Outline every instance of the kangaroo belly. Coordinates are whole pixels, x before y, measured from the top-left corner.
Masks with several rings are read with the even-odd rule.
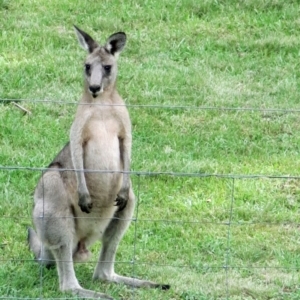
[[[117,195],[122,185],[123,176],[121,172],[123,168],[120,152],[120,147],[118,135],[118,129],[116,125],[113,121],[105,121],[91,120],[87,125],[87,138],[84,144],[83,151],[83,160],[85,172],[85,177],[88,190],[91,197],[93,206],[90,215],[81,211],[80,207],[76,204],[76,217],[77,215],[76,228],[77,242],[88,246],[97,240],[101,239],[102,235],[113,217],[117,209],[116,202]]]
[[[116,171],[121,169],[120,148],[119,144],[119,140],[117,136],[112,137],[106,134],[102,137],[98,139],[98,136],[92,138],[87,141],[84,147],[84,162],[85,168],[88,168],[92,170],[103,170],[108,171],[106,170]]]
[[[118,207],[112,206],[113,207],[106,208],[99,211],[93,211],[92,213],[88,214],[81,212],[79,206],[76,215],[75,222],[76,222],[75,226],[76,230],[76,238],[74,241],[74,248],[79,243],[85,244],[87,246],[92,245],[95,241],[100,240],[108,225],[111,221],[117,208]]]
[[[115,136],[113,137],[105,135],[100,138],[95,137],[87,142],[84,149],[84,167],[87,171],[85,174],[87,186],[91,197],[97,202],[96,205],[111,206],[115,200],[118,193],[121,187],[123,174],[119,172],[122,171],[122,164],[120,154],[119,139]]]

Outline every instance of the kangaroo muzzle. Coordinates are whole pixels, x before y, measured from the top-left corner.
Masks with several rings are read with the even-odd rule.
[[[98,95],[98,94],[102,92],[102,86],[98,85],[93,85],[89,86],[89,91],[95,99]]]

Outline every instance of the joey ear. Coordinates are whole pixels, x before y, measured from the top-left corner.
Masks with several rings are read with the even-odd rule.
[[[107,51],[113,55],[118,55],[123,49],[126,43],[126,34],[123,32],[117,32],[109,37],[106,43],[105,47]]]
[[[99,46],[97,42],[95,42],[93,38],[88,34],[80,29],[76,26],[74,24],[75,31],[77,35],[78,39],[79,42],[82,47],[90,53],[94,51],[93,50]]]

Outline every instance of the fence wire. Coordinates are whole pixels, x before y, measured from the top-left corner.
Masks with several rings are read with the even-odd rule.
[[[135,278],[140,276],[137,267],[148,267],[161,269],[170,268],[180,269],[183,274],[185,269],[189,270],[191,266],[188,264],[149,262],[140,260],[136,261],[138,237],[139,224],[144,222],[149,223],[165,223],[189,226],[196,228],[200,225],[226,226],[227,230],[225,257],[224,265],[216,266],[203,266],[201,271],[207,273],[212,272],[225,271],[225,278],[224,287],[226,291],[226,299],[231,299],[230,289],[231,283],[231,272],[239,270],[277,270],[281,269],[285,271],[294,272],[298,272],[298,266],[278,266],[274,267],[266,265],[255,266],[251,265],[241,266],[236,266],[231,263],[232,248],[231,244],[232,226],[246,226],[262,224],[269,226],[282,226],[291,225],[296,227],[300,226],[300,223],[290,222],[237,222],[233,220],[233,215],[235,204],[235,194],[236,182],[240,180],[253,180],[266,179],[270,180],[279,179],[283,180],[296,179],[300,180],[300,176],[292,176],[240,175],[205,174],[192,174],[193,177],[198,177],[199,181],[208,177],[231,182],[230,186],[231,195],[227,200],[229,203],[229,210],[228,221],[222,222],[213,221],[209,222],[200,220],[196,221],[183,221],[179,219],[146,219],[139,216],[140,195],[141,185],[141,177],[146,178],[150,176],[154,176],[185,177],[189,178],[190,173],[178,173],[172,172],[168,173],[162,172],[136,172],[132,171],[131,175],[137,177],[137,181],[135,186],[136,198],[136,209],[134,217],[127,220],[132,222],[134,236],[132,254],[130,260],[115,260],[116,265],[131,265],[131,276]],[[45,278],[44,267],[40,265],[38,275],[40,282],[40,295],[36,298],[31,298],[9,297],[9,299],[50,299],[44,296],[45,291],[44,284]],[[15,171],[24,172],[28,171],[45,173],[48,169],[44,168],[8,167],[0,166],[2,172],[8,172]],[[33,259],[15,258],[0,258],[1,263],[36,263]],[[31,216],[4,216],[0,218],[4,220],[11,219],[23,219],[30,223]],[[132,287],[131,299],[139,299],[136,289]],[[78,262],[77,264],[95,264],[99,261],[91,259],[87,262]],[[67,297],[63,296],[59,298],[50,298],[53,299],[74,299],[71,297]],[[100,171],[100,173],[107,173],[107,171]],[[0,297],[0,299],[7,299],[7,297]],[[42,216],[45,221],[48,217]],[[65,217],[53,217],[56,218],[67,218]],[[199,273],[199,278],[202,276]]]
[[[275,113],[300,113],[300,109],[296,108],[291,109],[283,108],[254,107],[237,107],[215,106],[195,106],[173,105],[151,104],[147,105],[141,104],[133,104],[127,103],[123,105],[115,104],[110,104],[88,103],[80,103],[77,101],[49,100],[45,99],[46,100],[41,100],[37,99],[33,100],[29,99],[0,99],[0,103],[16,103],[20,102],[41,104],[45,104],[49,103],[53,104],[74,105],[78,105],[106,106],[125,106],[129,108],[140,108],[155,109],[159,109],[178,110],[176,109],[185,110],[202,110],[231,111],[252,112]]]
[[[131,267],[130,275],[134,278],[140,277],[138,267],[151,267],[164,269],[169,268],[174,268],[182,270],[191,268],[191,264],[185,263],[162,263],[157,260],[153,262],[137,259],[138,231],[144,227],[141,224],[145,223],[152,224],[156,223],[183,226],[206,226],[210,225],[219,226],[224,226],[226,229],[226,244],[224,256],[224,264],[219,266],[209,265],[202,265],[202,270],[199,274],[199,281],[203,272],[213,272],[223,270],[225,273],[224,289],[226,290],[226,299],[231,299],[230,287],[232,283],[231,272],[235,270],[280,270],[298,272],[299,268],[298,265],[292,266],[270,266],[266,263],[265,265],[248,265],[242,266],[236,265],[232,265],[232,234],[233,226],[249,226],[256,225],[277,226],[287,226],[300,227],[300,222],[286,220],[282,221],[261,220],[257,221],[240,221],[234,219],[235,201],[237,181],[246,180],[258,180],[262,179],[271,180],[279,180],[283,181],[290,180],[300,180],[300,175],[248,174],[227,174],[184,172],[175,172],[171,171],[167,172],[137,171],[123,172],[108,170],[89,170],[57,169],[51,168],[52,171],[67,172],[71,172],[80,171],[103,174],[108,173],[127,173],[136,179],[136,183],[134,187],[136,198],[136,204],[135,213],[132,218],[123,220],[131,221],[133,228],[133,241],[131,259],[127,260],[116,260],[115,265],[127,265]],[[226,180],[230,186],[230,196],[225,200],[228,204],[228,221],[204,220],[181,220],[179,215],[174,218],[157,219],[155,218],[150,219],[139,215],[141,201],[140,196],[143,183],[141,179],[162,176],[177,178],[196,178],[201,181],[210,178],[220,180]],[[213,107],[169,106],[154,105],[126,105],[130,107],[146,108],[175,109],[241,111],[253,111],[289,113],[299,113],[300,109],[239,108]],[[45,174],[49,169],[41,167],[13,166],[0,165],[0,171],[9,173],[14,171],[21,172],[29,172]],[[43,299],[50,299],[45,296],[44,280],[45,282],[44,266],[39,266],[39,296],[35,298],[25,297],[9,296],[10,299],[28,299],[32,300]],[[77,102],[73,102],[42,100],[6,99],[0,99],[0,102],[10,102],[15,101],[41,103],[52,103],[72,105],[77,105]],[[0,257],[0,262],[5,263],[35,263],[33,259],[28,256],[28,259],[15,257],[11,258],[6,258]],[[6,222],[8,220],[23,220],[30,223],[31,219],[31,215],[23,215],[21,216],[11,215],[0,216],[0,221]],[[139,294],[134,287],[131,291],[131,299],[139,299]],[[87,262],[79,262],[79,264],[95,264],[99,261],[91,259]],[[61,297],[52,299],[74,299],[77,297],[67,297],[63,295]],[[87,215],[86,217],[77,217],[81,219],[92,218]],[[7,299],[8,297],[0,295],[0,299]],[[64,216],[58,216],[54,218],[67,218]],[[48,218],[43,215],[41,219],[45,220]],[[185,298],[189,300],[197,298]],[[13,282],[9,283],[13,286]],[[56,287],[58,290],[58,282]]]

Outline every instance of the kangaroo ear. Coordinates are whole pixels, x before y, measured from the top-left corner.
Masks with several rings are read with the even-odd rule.
[[[119,32],[110,36],[107,41],[105,47],[108,52],[115,56],[117,56],[123,49],[126,43],[126,34],[123,32]]]
[[[80,29],[76,26],[74,24],[75,31],[77,35],[78,39],[79,42],[82,47],[90,53],[92,53],[94,49],[98,47],[99,46],[97,42],[95,42],[93,38],[88,34]]]

